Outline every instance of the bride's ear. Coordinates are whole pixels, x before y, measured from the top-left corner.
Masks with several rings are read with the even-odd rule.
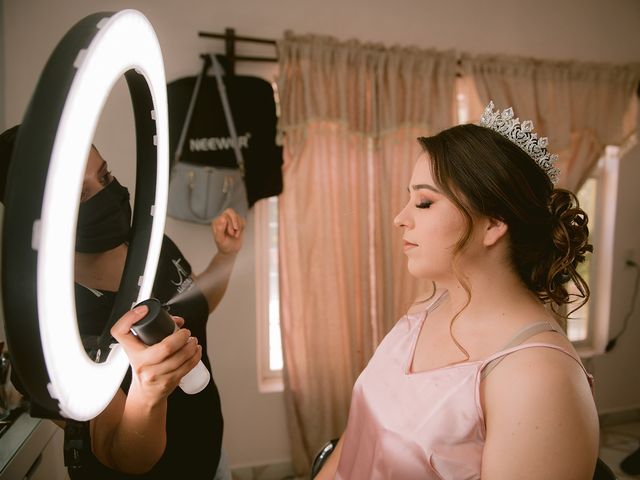
[[[483,242],[484,246],[489,247],[495,245],[502,238],[507,234],[508,228],[507,224],[503,221],[498,219],[492,218],[487,218],[485,228]]]

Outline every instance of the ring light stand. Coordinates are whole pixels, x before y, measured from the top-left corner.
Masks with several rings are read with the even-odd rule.
[[[135,119],[137,160],[135,201],[131,239],[120,288],[112,315],[116,319],[138,302],[150,297],[161,247],[165,221],[168,181],[168,117],[164,68],[158,40],[148,19],[134,9],[114,13],[96,13],[81,20],[61,40],[47,63],[33,95],[17,137],[6,188],[2,254],[2,278],[7,342],[12,353],[14,368],[32,400],[46,409],[79,421],[92,419],[107,406],[117,391],[128,366],[127,357],[120,346],[115,345],[102,355],[107,357],[100,364],[91,360],[83,348],[77,324],[74,290],[74,253],[77,213],[85,168],[99,114],[115,82],[124,74],[130,92]]]

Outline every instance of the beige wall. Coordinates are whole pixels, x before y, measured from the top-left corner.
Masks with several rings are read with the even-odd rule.
[[[519,0],[489,0],[482,2],[467,0],[328,0],[320,1],[298,0],[133,0],[129,1],[83,0],[5,0],[2,30],[5,52],[2,72],[5,76],[3,113],[7,127],[20,121],[40,73],[52,49],[71,25],[89,13],[135,7],[148,16],[158,35],[163,50],[168,80],[195,73],[199,65],[198,52],[222,50],[220,41],[197,38],[198,30],[221,31],[232,26],[241,35],[277,38],[288,28],[298,33],[319,33],[384,43],[458,50],[477,53],[495,53],[588,61],[628,62],[640,59],[640,3],[636,0],[541,0],[534,2]],[[208,332],[210,340],[209,352],[222,395],[226,423],[225,442],[232,466],[253,465],[289,459],[282,393],[259,394],[256,383],[256,346],[253,223],[250,216],[245,248],[240,257],[226,297],[211,319]],[[640,313],[635,313],[629,332],[611,355],[594,361],[598,382],[598,403],[601,411],[640,406],[640,389],[635,372],[640,365],[640,325]],[[133,122],[126,90],[121,82],[116,85],[103,114],[97,134],[97,144],[124,184],[133,185],[134,173],[130,160],[133,146]],[[640,231],[637,215],[640,202],[634,182],[640,172],[640,154],[623,163],[616,245],[623,251],[634,250],[640,262]],[[197,271],[203,268],[214,251],[207,228],[168,220],[167,232],[175,239]],[[621,252],[617,256],[613,314],[617,322],[628,306],[630,274],[622,266]],[[241,64],[237,71],[273,79],[276,65]],[[240,52],[272,55],[272,49],[261,47]]]

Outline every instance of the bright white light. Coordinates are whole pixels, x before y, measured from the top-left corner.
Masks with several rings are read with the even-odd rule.
[[[99,115],[114,84],[126,71],[134,68],[146,78],[153,99],[157,132],[157,182],[151,239],[138,301],[148,298],[151,294],[163,237],[168,187],[168,118],[164,67],[159,43],[151,25],[144,15],[134,10],[123,10],[98,22],[99,31],[87,49],[78,52],[75,64],[77,70],[62,114],[52,152],[43,201],[42,216],[39,227],[38,252],[37,281],[39,325],[43,350],[50,379],[49,393],[60,402],[61,414],[77,420],[88,420],[100,413],[112,399],[120,384],[128,366],[128,359],[120,346],[114,347],[106,361],[100,364],[92,362],[85,353],[79,334],[76,316],[74,290],[74,255],[76,220],[81,189],[87,158]]]

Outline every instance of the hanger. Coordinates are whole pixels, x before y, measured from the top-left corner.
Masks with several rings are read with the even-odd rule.
[[[231,28],[226,28],[224,34],[208,32],[200,32],[197,34],[201,37],[215,38],[225,40],[225,54],[216,54],[216,57],[223,67],[227,76],[231,76],[235,75],[235,63],[238,61],[263,62],[278,62],[278,57],[271,57],[245,56],[236,56],[236,42],[240,42],[259,43],[277,46],[276,40],[255,37],[239,36],[235,34],[235,29]],[[202,56],[211,54],[202,54]]]

